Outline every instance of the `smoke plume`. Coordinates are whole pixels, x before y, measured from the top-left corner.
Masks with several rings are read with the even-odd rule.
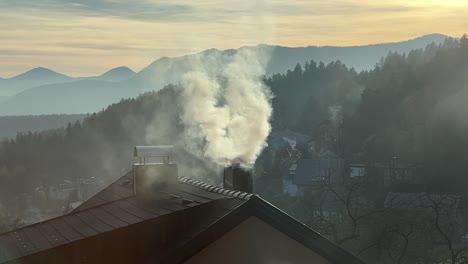
[[[266,87],[261,78],[265,73],[265,67],[267,60],[266,54],[260,54],[258,50],[240,49],[233,57],[232,61],[226,64],[220,75],[215,76],[202,69],[198,69],[184,74],[181,79],[181,105],[182,109],[181,120],[185,128],[185,145],[188,151],[198,156],[207,158],[218,165],[223,166],[238,162],[245,167],[251,167],[262,150],[266,145],[266,139],[271,130],[270,119],[272,113],[271,98],[271,91]]]
[[[343,109],[341,105],[333,105],[328,108],[329,119],[331,123],[335,128],[341,126],[341,125],[343,122]]]

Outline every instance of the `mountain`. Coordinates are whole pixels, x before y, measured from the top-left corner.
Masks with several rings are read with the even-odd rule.
[[[11,78],[0,80],[0,96],[9,96],[29,88],[42,85],[54,83],[62,83],[69,82],[74,80],[74,78],[61,74],[49,69],[39,67],[30,70],[26,72]]]
[[[407,53],[412,50],[417,49],[422,49],[432,43],[438,44],[443,43],[448,36],[440,34],[431,34],[410,40],[401,42],[360,46],[342,47],[325,46],[323,47],[314,46],[302,47],[288,47],[265,45],[264,44],[253,47],[242,47],[237,50],[231,49],[222,51],[215,49],[206,50],[196,54],[172,58],[165,57],[158,59],[138,73],[133,79],[138,88],[145,90],[149,87],[155,87],[159,88],[169,83],[178,83],[180,75],[194,69],[193,65],[197,65],[197,68],[215,74],[219,73],[227,62],[231,61],[232,57],[238,50],[249,49],[254,50],[261,53],[270,55],[270,59],[266,69],[266,75],[270,76],[276,73],[281,73],[285,72],[289,69],[294,69],[297,63],[303,64],[307,61],[313,60],[317,62],[321,61],[327,64],[333,61],[339,60],[349,67],[354,67],[356,71],[367,70],[372,69],[379,60],[390,52]]]
[[[137,73],[127,67],[123,66],[122,67],[118,67],[110,70],[98,77],[96,77],[96,79],[115,82],[126,80],[131,78]]]
[[[339,60],[349,67],[354,67],[356,71],[368,70],[373,68],[380,58],[387,55],[390,52],[396,52],[402,54],[407,54],[412,50],[425,48],[429,44],[433,43],[438,44],[443,43],[449,36],[438,34],[430,34],[410,40],[401,42],[369,45],[360,46],[342,47],[327,46],[321,47],[314,46],[293,48],[276,46],[274,47],[264,45],[260,46],[265,49],[272,49],[272,54],[270,62],[267,68],[267,76],[276,73],[283,73],[289,69],[293,69],[298,62],[302,64],[313,59],[317,62],[322,61],[326,64],[332,61]]]
[[[0,79],[0,96],[11,96],[19,93],[25,90],[32,88],[51,84],[77,82],[75,81],[88,80],[98,80],[116,82],[128,79],[134,76],[136,73],[127,67],[120,67],[112,69],[99,76],[89,77],[71,77],[43,67],[38,67],[16,76],[8,79]]]
[[[316,46],[302,47],[288,47],[265,45],[252,46],[226,50],[209,49],[199,53],[172,58],[164,57],[157,60],[130,78],[116,82],[110,82],[120,76],[131,76],[131,70],[120,67],[110,71],[98,77],[94,77],[90,79],[82,78],[78,81],[56,84],[44,85],[27,90],[9,98],[0,105],[0,115],[14,115],[72,113],[84,113],[97,111],[123,98],[132,97],[144,92],[152,90],[158,90],[170,83],[178,83],[182,74],[195,70],[203,70],[213,75],[221,73],[225,65],[233,59],[233,55],[240,50],[247,49],[271,55],[266,68],[266,75],[270,76],[275,73],[282,73],[294,68],[297,63],[303,64],[307,61],[313,60],[317,62],[322,61],[327,64],[333,61],[339,60],[349,67],[353,67],[358,71],[372,69],[379,60],[390,52],[407,53],[412,50],[424,48],[431,43],[440,44],[444,42],[447,36],[439,34],[432,34],[401,42],[349,47]]]
[[[120,99],[132,97],[137,93],[132,88],[120,82],[112,82],[96,80],[82,80],[73,82],[47,85],[31,88],[11,97],[7,100],[0,104],[0,115],[20,115],[43,114],[55,114],[59,113],[74,114],[79,114],[99,111],[111,104],[119,101]]]
[[[41,81],[48,82],[60,82],[69,80],[71,77],[61,74],[49,69],[41,67],[38,67],[16,76],[10,79],[12,81],[32,81],[37,82]]]

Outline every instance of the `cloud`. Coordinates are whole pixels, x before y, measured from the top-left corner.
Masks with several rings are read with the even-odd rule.
[[[84,16],[107,16],[146,21],[199,21],[216,20],[220,22],[246,16],[255,16],[267,14],[274,15],[279,17],[313,15],[320,16],[380,13],[394,13],[409,12],[421,9],[425,7],[398,3],[389,2],[377,4],[373,2],[345,0],[331,1],[305,1],[287,2],[276,0],[248,0],[239,0],[231,3],[227,2],[222,4],[217,0],[202,0],[198,1],[180,0],[165,1],[155,0],[126,1],[122,0],[17,0],[15,1],[0,1],[0,7],[4,10],[10,10],[22,8],[63,12]]]
[[[108,16],[125,18],[130,19],[154,21],[181,21],[189,19],[194,16],[192,5],[172,3],[167,1],[133,1],[111,0],[16,0],[11,2],[1,1],[0,6],[3,10],[23,9],[24,10],[45,10],[66,13],[70,13],[83,16]]]
[[[468,20],[464,19],[468,9],[468,1],[417,0],[413,1],[399,0],[378,1],[370,0],[326,0],[320,1],[300,0],[294,1],[272,0],[244,0],[230,1],[208,0],[132,0],[0,0],[0,76],[10,76],[37,66],[57,68],[70,75],[92,75],[115,66],[126,65],[134,69],[141,69],[159,57],[168,56],[178,56],[211,48],[226,49],[263,43],[287,46],[334,45],[342,46],[400,41],[436,32],[454,36],[461,36],[468,26]]]

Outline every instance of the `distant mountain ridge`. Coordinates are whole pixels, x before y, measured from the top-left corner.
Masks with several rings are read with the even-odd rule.
[[[37,67],[26,72],[13,77],[8,80],[26,80],[28,81],[33,80],[37,81],[42,80],[46,81],[53,80],[67,80],[73,78],[46,68],[41,67]]]
[[[327,64],[338,59],[349,67],[353,67],[358,71],[372,69],[379,60],[390,52],[406,53],[415,49],[422,49],[432,43],[438,44],[443,43],[448,36],[440,34],[432,34],[401,42],[346,47],[318,46],[299,47],[293,48],[261,44],[261,45],[224,50],[210,49],[194,54],[171,58],[165,57],[158,59],[136,74],[122,67],[117,68],[105,73],[99,77],[83,78],[76,78],[72,81],[52,84],[47,84],[28,89],[9,98],[0,103],[0,115],[56,114],[62,113],[73,114],[95,112],[123,98],[133,97],[146,91],[158,90],[170,83],[178,83],[183,74],[196,69],[202,69],[214,75],[219,74],[227,63],[233,59],[233,55],[240,50],[247,49],[269,54],[271,57],[266,68],[266,75],[270,76],[275,73],[282,73],[294,68],[297,63],[303,64],[307,61],[313,60],[317,62],[321,61]],[[115,81],[115,76],[121,74],[131,77]],[[9,80],[1,80],[0,85],[1,92],[2,83]]]
[[[99,76],[97,79],[109,81],[115,81],[115,82],[129,79],[133,77],[136,73],[136,72],[125,66],[121,66],[110,70]]]
[[[434,43],[438,44],[443,43],[448,36],[440,34],[432,34],[401,42],[376,44],[357,46],[346,47],[332,46],[310,46],[301,48],[275,47],[272,53],[272,58],[267,69],[267,76],[276,73],[283,73],[289,69],[293,69],[297,62],[304,64],[311,56],[317,62],[322,61],[326,64],[332,61],[339,60],[350,68],[353,67],[357,71],[368,70],[372,69],[382,56],[386,56],[390,52],[407,53],[412,50],[424,48],[429,44]],[[283,64],[271,63],[275,61],[283,61]]]
[[[134,76],[136,73],[127,67],[118,67],[110,70],[99,76],[89,77],[71,77],[43,67],[35,68],[13,77],[5,79],[0,79],[0,96],[11,96],[31,88],[51,84],[66,83],[89,79],[94,80],[98,80],[116,82],[128,79]]]
[[[195,54],[171,58],[165,57],[158,59],[142,70],[133,78],[139,89],[145,90],[149,86],[157,87],[159,88],[169,83],[177,83],[182,74],[192,69],[191,65],[195,64],[207,71],[219,71],[225,64],[231,60],[233,54],[242,49],[250,49],[269,54],[271,57],[266,68],[266,75],[270,76],[275,73],[282,73],[294,68],[297,63],[303,64],[307,61],[313,60],[317,62],[321,61],[327,64],[333,61],[339,60],[350,68],[354,67],[357,71],[368,70],[372,69],[379,60],[391,51],[401,53],[407,53],[412,50],[417,49],[423,49],[429,44],[433,43],[438,44],[443,43],[448,36],[440,34],[430,34],[410,40],[399,42],[345,47],[323,46],[292,47],[274,46],[263,44],[256,46],[247,46],[237,49],[230,49],[222,51],[214,48]]]

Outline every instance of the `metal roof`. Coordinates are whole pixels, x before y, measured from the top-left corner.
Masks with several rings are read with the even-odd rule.
[[[250,216],[255,216],[327,259],[332,263],[363,264],[360,260],[259,197],[251,194],[224,189],[183,177],[178,181],[156,190],[150,197],[146,196],[133,195],[133,187],[130,182],[132,173],[128,173],[69,214],[9,232],[0,234],[0,263],[16,260],[26,263],[45,262],[47,257],[57,254],[63,257],[63,250],[82,242],[88,245],[99,238],[106,245],[114,241],[113,233],[118,234],[121,229],[136,227],[137,237],[143,236],[151,229],[159,228],[165,232],[169,230],[182,230],[180,234],[174,235],[173,239],[160,238],[165,247],[150,251],[159,259],[155,263],[182,263]],[[81,249],[79,255],[85,254],[85,249]],[[135,241],[128,240],[129,246]],[[49,252],[45,254],[35,254],[40,252]]]
[[[251,195],[243,192],[236,192],[205,184],[198,181],[182,177],[178,183],[159,190],[155,190],[154,196],[148,197],[133,196],[133,173],[129,172],[119,179],[78,207],[69,214],[2,234],[0,234],[0,263],[26,256],[71,242],[96,236],[100,234],[162,216],[212,202],[221,199],[236,199],[237,203],[245,202]]]

